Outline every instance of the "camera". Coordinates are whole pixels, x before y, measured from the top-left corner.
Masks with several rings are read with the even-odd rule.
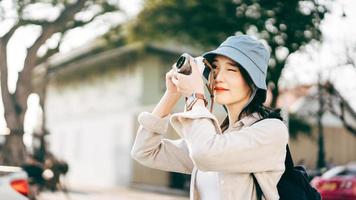
[[[206,67],[210,67],[208,63],[204,58],[200,56],[195,58],[190,55],[187,53],[183,53],[178,59],[175,66],[176,67],[178,72],[186,75],[190,75],[192,73],[192,69],[190,64],[189,61],[191,59],[195,60],[194,61],[197,65],[201,74],[203,74],[204,68]]]

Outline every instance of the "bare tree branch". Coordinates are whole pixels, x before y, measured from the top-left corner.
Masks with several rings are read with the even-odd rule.
[[[85,3],[88,0],[78,0],[75,4],[71,4],[67,6],[66,7],[59,17],[55,20],[54,24],[56,25],[60,25],[60,26],[68,22],[68,21],[73,19],[75,14],[81,10],[84,7]]]
[[[340,102],[340,106],[342,110],[342,114],[337,113],[334,109],[330,109],[329,111],[337,117],[339,118],[345,128],[354,135],[356,136],[356,129],[351,126],[351,125],[346,122],[344,115],[344,108],[342,108],[343,106],[342,102]]]
[[[40,64],[45,62],[50,57],[59,52],[59,49],[64,37],[64,33],[61,33],[61,35],[56,47],[51,49],[48,49],[45,55],[37,59],[37,61],[36,66],[40,65]]]
[[[31,79],[32,71],[35,67],[38,59],[37,54],[39,48],[55,33],[60,31],[69,21],[74,19],[75,14],[81,10],[84,6],[86,0],[78,0],[76,3],[68,5],[63,11],[59,17],[53,22],[46,25],[42,26],[42,31],[41,35],[37,38],[32,46],[28,49],[26,57],[24,62],[24,66],[23,70],[19,73],[19,77],[17,82],[16,89],[15,93],[17,101],[23,110],[27,110],[27,98],[32,90]],[[23,121],[24,117],[24,111],[19,118]]]
[[[92,22],[93,21],[99,16],[103,15],[103,14],[107,12],[105,11],[101,11],[103,12],[100,12],[96,14],[90,19],[86,21],[75,21],[70,25],[67,26],[66,29],[67,30],[71,29],[75,27],[85,26],[86,25]]]
[[[107,12],[104,10],[96,14],[88,20],[86,21],[74,21],[74,22],[69,24],[64,28],[62,29],[61,34],[62,32],[61,37],[59,42],[55,48],[48,50],[48,52],[43,56],[39,58],[36,64],[36,66],[42,63],[48,59],[50,57],[55,54],[59,52],[59,48],[63,38],[67,31],[72,29],[76,27],[79,27],[84,26],[90,23],[96,19],[99,15],[100,16]]]
[[[36,25],[45,26],[49,24],[50,22],[46,20],[37,20],[25,19],[21,19],[19,23],[21,26],[24,25],[29,25],[27,24]]]
[[[351,65],[355,68],[356,68],[355,60],[355,56],[352,55],[352,53],[356,53],[356,48],[355,46],[352,48],[348,46],[347,45],[345,54],[346,56],[346,64],[350,64]]]
[[[7,44],[9,40],[17,29],[18,27],[19,29],[20,25],[19,23],[15,24],[1,39],[3,40],[5,46],[6,44],[7,46]]]
[[[356,127],[354,127],[346,121],[345,112],[347,108],[351,113],[352,117],[355,117],[355,114],[351,107],[349,106],[348,105],[346,101],[341,95],[334,87],[329,81],[328,83],[326,83],[324,87],[329,95],[330,100],[328,104],[328,110],[340,120],[345,128],[351,133],[356,136]],[[338,99],[339,102],[338,103],[340,111],[340,113],[336,111],[335,107],[333,106],[333,102],[331,98],[333,98],[333,97]]]
[[[83,8],[86,1],[87,0],[78,0],[75,4],[69,5],[64,10],[58,18],[58,19],[53,22],[46,25],[42,26],[42,33],[36,40],[32,46],[28,49],[28,53],[25,60],[25,65],[23,70],[20,74],[19,80],[25,76],[27,74],[36,66],[37,60],[37,52],[40,47],[55,33],[60,31],[60,30],[64,28],[68,21],[73,20],[75,14]]]

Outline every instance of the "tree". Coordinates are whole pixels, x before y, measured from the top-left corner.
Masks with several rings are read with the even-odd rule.
[[[1,93],[5,111],[4,115],[7,125],[10,130],[10,134],[6,136],[6,140],[0,156],[0,164],[19,165],[23,163],[26,153],[22,138],[24,131],[23,125],[25,113],[27,109],[27,98],[34,90],[32,83],[32,73],[35,68],[45,61],[51,56],[58,52],[61,44],[62,38],[72,29],[86,25],[106,13],[111,12],[118,11],[117,3],[108,3],[111,1],[97,0],[86,0],[68,1],[64,0],[42,1],[18,0],[13,2],[13,9],[9,11],[0,1],[0,22],[9,21],[14,23],[6,33],[0,36],[0,53]],[[27,54],[25,58],[23,70],[19,73],[15,93],[10,93],[8,85],[8,70],[7,49],[8,43],[18,29],[25,26],[36,26],[41,28],[41,32],[32,45],[27,50]],[[49,18],[40,19],[32,17],[30,11],[34,9],[32,8],[39,5],[45,6],[48,8],[54,8],[59,14],[54,20]],[[46,42],[55,35],[60,37],[57,42],[57,45],[53,48],[46,46]],[[41,47],[47,47],[47,52],[40,57],[38,52]],[[43,92],[40,93],[41,105],[44,104]],[[87,17],[81,17],[77,15],[85,12]],[[40,90],[44,92],[44,84]],[[45,84],[46,80],[41,82]]]
[[[287,2],[282,0],[247,0],[243,1],[239,0],[235,1],[229,0],[214,1],[206,0],[147,0],[144,4],[143,10],[138,16],[136,20],[129,25],[130,40],[140,40],[151,41],[152,39],[163,40],[176,39],[181,42],[185,42],[201,48],[210,48],[215,47],[224,40],[227,36],[242,33],[256,35],[266,41],[270,48],[271,54],[270,67],[268,77],[268,81],[273,83],[272,92],[273,96],[272,107],[276,107],[276,101],[279,94],[279,89],[278,85],[280,77],[288,56],[313,40],[317,41],[321,40],[321,33],[319,29],[320,21],[324,18],[324,14],[328,11],[325,5],[319,4],[317,0],[292,0]]]
[[[348,102],[340,93],[335,87],[331,81],[327,81],[322,88],[326,91],[324,92],[328,95],[325,95],[326,101],[324,110],[328,111],[331,113],[340,120],[343,125],[347,131],[349,131],[352,135],[356,136],[356,125],[352,122],[356,120],[356,113],[352,107],[350,106]]]

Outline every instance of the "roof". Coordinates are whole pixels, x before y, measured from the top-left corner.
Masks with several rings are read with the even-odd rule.
[[[281,90],[280,95],[277,102],[277,106],[287,109],[291,113],[295,113],[310,119],[308,120],[313,122],[316,118],[315,114],[319,111],[319,106],[318,95],[319,93],[317,84],[313,84],[311,85],[301,85],[294,88],[287,89]],[[330,108],[333,108],[337,115],[341,115],[343,111],[345,118],[348,123],[353,122],[350,124],[356,124],[356,113],[354,109],[350,105],[348,102],[333,85],[329,82],[328,82],[323,85],[323,98],[325,102],[323,122],[330,125],[340,125],[340,120],[335,114],[330,112]],[[343,109],[340,109],[340,102],[343,106]]]
[[[301,98],[305,97],[305,96],[309,95],[311,89],[314,85],[309,84],[307,85],[300,85],[296,87],[292,88],[281,89],[279,92],[279,95],[277,101],[277,107],[283,108],[287,108],[287,109],[289,112],[293,104]]]
[[[155,43],[149,44],[139,43],[127,44],[129,45],[121,46],[116,48],[106,49],[97,44],[89,44],[85,46],[75,49],[67,53],[60,53],[53,56],[48,60],[48,62],[38,67],[37,71],[41,71],[41,68],[47,67],[47,72],[50,77],[55,75],[60,72],[61,73],[66,73],[66,71],[90,66],[95,65],[100,65],[105,63],[109,60],[117,60],[125,57],[133,53],[136,53],[144,51],[156,53],[165,55],[169,55],[178,57],[180,55],[184,52],[186,52],[194,56],[199,55],[198,51],[192,48],[180,45],[180,46],[173,44],[159,44]]]

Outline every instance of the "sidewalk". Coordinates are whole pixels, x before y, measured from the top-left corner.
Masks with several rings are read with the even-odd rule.
[[[69,192],[68,197],[62,192],[43,192],[38,198],[38,200],[187,200],[190,198],[180,196],[168,195],[151,192],[144,191],[136,189],[121,187],[123,188],[105,189],[107,190],[87,191],[73,190]]]

